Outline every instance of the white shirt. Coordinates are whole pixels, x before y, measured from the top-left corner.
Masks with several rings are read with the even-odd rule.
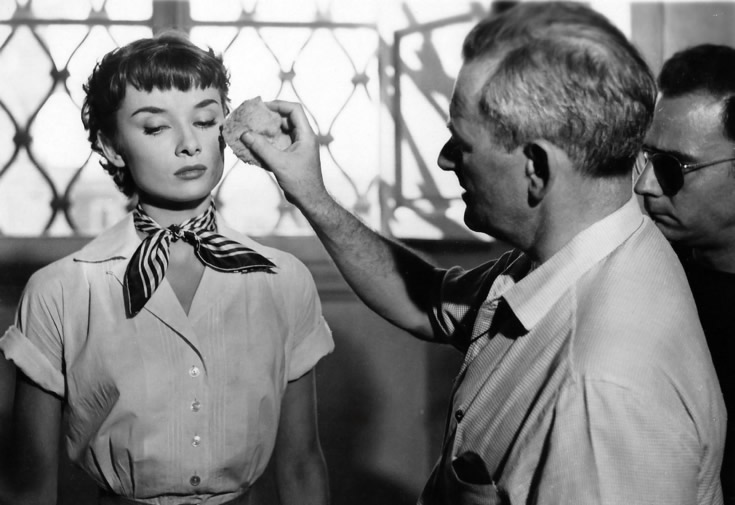
[[[0,348],[31,380],[64,399],[68,417],[66,444],[71,459],[89,473],[103,490],[158,505],[188,504],[187,495],[197,495],[203,505],[217,505],[237,497],[263,473],[274,447],[282,396],[288,383],[308,372],[334,346],[311,275],[303,264],[290,254],[260,245],[220,223],[219,232],[263,254],[276,264],[276,273],[221,273],[206,267],[187,316],[166,279],[137,316],[128,320],[125,315],[122,282],[128,260],[140,242],[130,215],[77,252],[38,271],[30,279],[19,306],[16,324],[0,340]]]

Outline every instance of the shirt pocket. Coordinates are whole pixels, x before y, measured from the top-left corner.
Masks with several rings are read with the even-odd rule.
[[[447,482],[448,494],[452,499],[452,503],[467,505],[506,505],[510,503],[507,494],[497,487],[488,471],[484,462],[478,454],[469,451],[458,455],[453,458],[447,469]]]

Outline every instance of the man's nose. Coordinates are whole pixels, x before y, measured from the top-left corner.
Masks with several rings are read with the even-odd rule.
[[[450,138],[444,145],[439,154],[437,161],[438,166],[443,170],[448,171],[455,171],[456,167],[456,162],[458,153],[458,149],[455,142]]]
[[[648,162],[644,167],[642,172],[635,183],[634,189],[637,194],[644,196],[663,196],[663,191],[654,172],[652,163]]]

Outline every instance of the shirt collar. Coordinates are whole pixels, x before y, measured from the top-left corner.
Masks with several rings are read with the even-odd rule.
[[[572,240],[545,262],[541,264],[506,292],[503,296],[517,318],[527,331],[534,327],[573,284],[595,265],[630,237],[643,224],[643,216],[636,198],[632,198],[620,208],[576,235]]]
[[[128,213],[123,219],[108,229],[104,231],[72,256],[75,261],[95,263],[103,262],[115,259],[123,259],[131,257],[141,241],[136,231],[134,226],[132,213]]]

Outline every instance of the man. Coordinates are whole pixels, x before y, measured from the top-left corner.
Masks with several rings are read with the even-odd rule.
[[[330,197],[322,183],[316,139],[300,106],[279,101],[271,105],[289,120],[295,144],[284,153],[274,149],[263,137],[247,132],[242,138],[274,173],[287,196],[307,217],[354,291],[377,313],[422,339],[455,345],[466,357],[454,389],[442,454],[419,500],[424,504],[562,503],[567,504],[716,504],[722,501],[719,479],[725,412],[716,377],[682,268],[666,240],[642,213],[631,191],[631,171],[652,115],[656,91],[653,76],[627,39],[603,17],[581,4],[521,3],[498,16],[481,21],[467,37],[450,107],[450,138],[438,158],[441,168],[455,172],[464,191],[466,225],[516,246],[516,250],[471,270],[436,268],[402,246],[371,231]]]
[[[646,166],[635,187],[636,192],[642,195],[645,208],[658,227],[679,251],[694,297],[731,419],[735,414],[735,367],[731,366],[735,353],[735,319],[732,302],[735,286],[735,49],[726,46],[705,44],[693,47],[677,53],[665,63],[658,79],[661,95],[657,103],[652,126],[645,139]],[[729,421],[722,470],[722,482],[726,503],[735,503],[735,423]]]

